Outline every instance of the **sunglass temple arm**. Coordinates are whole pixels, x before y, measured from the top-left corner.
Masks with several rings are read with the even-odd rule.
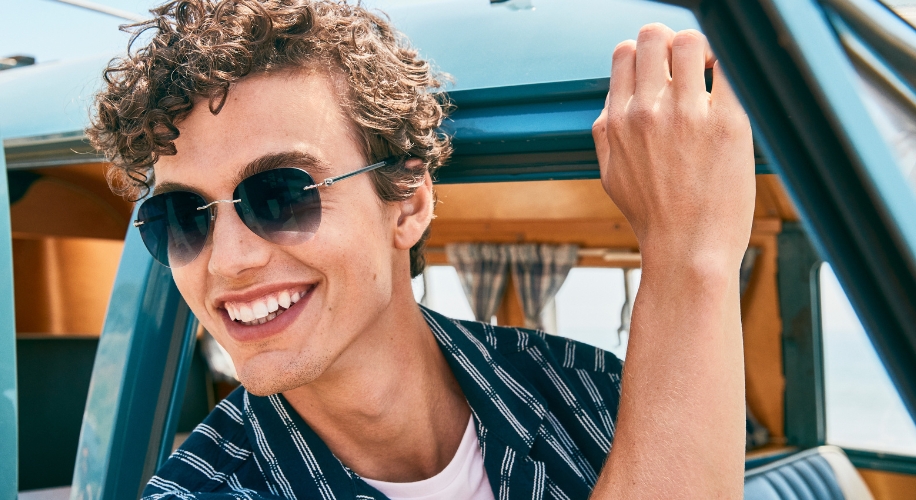
[[[381,161],[353,171],[334,177],[327,178],[323,182],[304,187],[303,190],[307,190],[319,188],[323,186],[330,186],[335,183],[342,180],[383,167],[393,165],[400,161],[401,159],[397,157],[391,157]]]

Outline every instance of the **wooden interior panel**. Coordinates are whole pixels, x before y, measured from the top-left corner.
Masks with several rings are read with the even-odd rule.
[[[635,251],[638,247],[635,235],[627,222],[622,219],[577,219],[555,220],[527,219],[505,220],[452,220],[441,217],[432,220],[429,247],[443,247],[446,243],[459,242],[483,242],[506,243],[536,242],[543,243],[578,243],[581,247],[627,249]]]
[[[859,469],[859,472],[868,486],[872,494],[876,500],[911,500],[916,499],[916,476],[869,469]]]
[[[782,358],[782,327],[778,298],[777,267],[777,230],[767,232],[758,228],[751,236],[751,245],[761,250],[746,290],[742,298],[742,322],[744,338],[746,397],[751,412],[770,431],[772,443],[785,443],[784,414],[784,395],[785,383]]]
[[[552,220],[579,219],[626,220],[622,213],[606,194],[599,180],[572,180],[568,181],[543,181],[436,185],[438,203],[436,209],[437,217],[447,220],[487,220],[492,221],[525,219]],[[774,218],[797,221],[798,215],[776,175],[757,175],[757,196],[755,206],[755,219]]]
[[[118,240],[79,238],[41,238],[33,239],[13,238],[14,285],[16,324],[17,333],[37,333],[57,335],[77,334],[86,335],[100,335],[124,242]]]
[[[123,239],[129,224],[132,204],[112,193],[105,181],[105,164],[88,164],[33,170],[42,176],[31,185],[23,198],[11,206],[11,222],[14,235],[27,238],[52,237],[65,237]]]
[[[509,272],[507,281],[503,296],[496,314],[498,325],[502,325],[525,326],[525,321],[524,311],[520,297],[517,291],[515,281],[511,272]]]
[[[569,181],[542,181],[436,185],[438,201],[436,212],[438,218],[446,220],[489,220],[493,221],[527,219],[545,220],[576,219],[624,220],[623,215],[610,199],[598,180],[573,180]]]
[[[758,199],[765,203],[767,212],[778,217],[784,221],[799,221],[798,213],[777,175],[773,174],[757,175]]]

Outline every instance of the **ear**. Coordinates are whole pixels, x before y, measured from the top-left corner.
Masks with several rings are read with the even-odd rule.
[[[395,247],[401,250],[409,250],[420,239],[432,220],[434,205],[434,198],[431,178],[428,172],[424,176],[424,183],[419,186],[411,197],[395,204],[399,212],[394,238]],[[419,168],[422,160],[418,159],[410,159],[407,163],[407,168]]]

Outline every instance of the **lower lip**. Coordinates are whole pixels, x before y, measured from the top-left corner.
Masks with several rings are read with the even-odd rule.
[[[315,290],[314,286],[305,294],[299,300],[283,313],[274,319],[263,324],[259,324],[248,326],[232,320],[229,316],[227,311],[223,308],[220,312],[228,333],[231,338],[237,342],[241,343],[258,342],[283,332],[294,322],[310,300]]]

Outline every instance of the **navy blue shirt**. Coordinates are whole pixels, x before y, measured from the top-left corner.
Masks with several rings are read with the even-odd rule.
[[[613,354],[575,341],[530,330],[454,320],[425,309],[424,315],[471,407],[486,471],[495,497],[500,500],[527,499],[587,499],[611,448],[619,401],[622,364]],[[338,460],[281,394],[258,398],[240,388],[224,399],[153,477],[143,492],[143,499],[312,499],[381,500],[387,498]]]

